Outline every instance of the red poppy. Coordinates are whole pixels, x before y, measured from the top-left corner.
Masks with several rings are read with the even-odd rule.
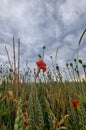
[[[72,100],[72,105],[76,108],[78,108],[80,104],[79,100]]]
[[[46,70],[46,62],[45,64],[43,60],[39,60],[41,61],[37,61],[36,63],[39,69],[42,69],[44,73]]]

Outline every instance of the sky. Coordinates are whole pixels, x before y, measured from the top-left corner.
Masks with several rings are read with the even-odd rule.
[[[21,60],[20,65],[21,63],[21,69],[26,67],[26,61],[28,62],[28,66],[32,68],[36,68],[36,61],[39,60],[38,55],[42,53],[42,46],[46,46],[44,57],[44,61],[46,62],[48,68],[52,66],[50,56],[54,57],[53,58],[54,63],[55,62],[55,58],[57,47],[58,49],[57,59],[56,61],[62,69],[63,68],[65,67],[66,62],[70,62],[74,60],[73,59],[77,57],[78,43],[79,40],[82,33],[86,27],[86,0],[80,0],[82,1],[76,0],[0,0],[0,64],[3,64],[8,61],[7,55],[5,50],[5,46],[7,47],[11,61],[12,63],[13,61],[13,55],[12,44],[13,36],[14,36],[16,44],[16,58],[17,56],[17,50],[18,38],[20,38],[20,46]],[[85,56],[86,50],[86,42],[85,44],[86,35],[84,35],[83,39],[80,46],[79,47],[79,57],[86,61],[86,54]]]

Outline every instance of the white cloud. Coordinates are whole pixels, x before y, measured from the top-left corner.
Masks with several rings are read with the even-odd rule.
[[[83,18],[83,15],[85,18],[86,10],[86,0],[79,1],[77,0],[70,0],[72,1],[66,0],[66,2],[60,6],[59,11],[60,15],[62,20],[65,25],[70,25],[70,26],[75,24],[75,25],[80,22]]]
[[[17,53],[17,38],[20,37],[21,45],[21,65],[24,69],[26,60],[29,62],[30,66],[34,68],[35,64],[35,61],[38,60],[38,54],[40,54],[43,46],[44,44],[46,47],[45,56],[45,60],[49,66],[50,62],[50,58],[51,54],[54,58],[56,52],[56,48],[59,47],[58,57],[58,61],[61,66],[65,65],[66,60],[71,59],[73,59],[74,55],[76,55],[77,46],[79,38],[85,26],[86,22],[86,1],[84,0],[80,1],[76,0],[70,0],[72,1],[66,0],[59,0],[61,1],[53,0],[35,0],[37,1],[31,0],[4,0],[2,1],[0,0],[0,51],[1,57],[3,51],[3,58],[0,60],[3,61],[2,59],[7,60],[6,51],[5,53],[4,46],[6,45],[8,49],[11,59],[11,61],[13,57],[12,50],[12,39],[13,35],[15,36],[16,44],[16,55]]]
[[[0,60],[1,62],[0,63],[5,63],[7,59],[7,57],[3,55],[0,55]]]

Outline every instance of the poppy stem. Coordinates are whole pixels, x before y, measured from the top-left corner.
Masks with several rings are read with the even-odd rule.
[[[43,61],[44,57],[44,54],[45,46],[43,46],[43,52],[41,60],[42,59]]]
[[[42,58],[41,58],[43,61],[44,57],[44,48],[43,51]]]

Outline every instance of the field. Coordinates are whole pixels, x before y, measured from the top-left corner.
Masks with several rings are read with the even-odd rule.
[[[32,83],[29,79],[31,73],[30,72],[29,67],[27,73],[22,74],[21,79],[20,78],[20,43],[18,39],[18,66],[16,71],[15,50],[15,46],[14,37],[13,40],[13,48],[14,60],[13,69],[11,63],[11,62],[9,58],[9,54],[7,48],[5,47],[7,53],[8,59],[9,64],[8,73],[3,75],[2,66],[0,68],[0,73],[1,77],[5,76],[4,77],[0,86],[0,130],[86,130],[86,66],[82,60],[83,59],[74,59],[73,63],[66,63],[66,65],[65,80],[62,74],[58,65],[58,64],[54,65],[53,68],[54,78],[51,70],[47,70],[46,63],[45,63],[43,58],[44,54],[45,46],[43,48],[43,56],[39,55],[40,60],[36,62],[37,68],[37,70],[34,70],[34,80]],[[85,32],[84,31],[79,41],[79,46],[81,42],[83,36]],[[82,78],[80,72],[82,68],[83,74],[83,80]],[[53,60],[51,55],[51,60]],[[28,75],[28,79],[27,81],[27,77]]]

